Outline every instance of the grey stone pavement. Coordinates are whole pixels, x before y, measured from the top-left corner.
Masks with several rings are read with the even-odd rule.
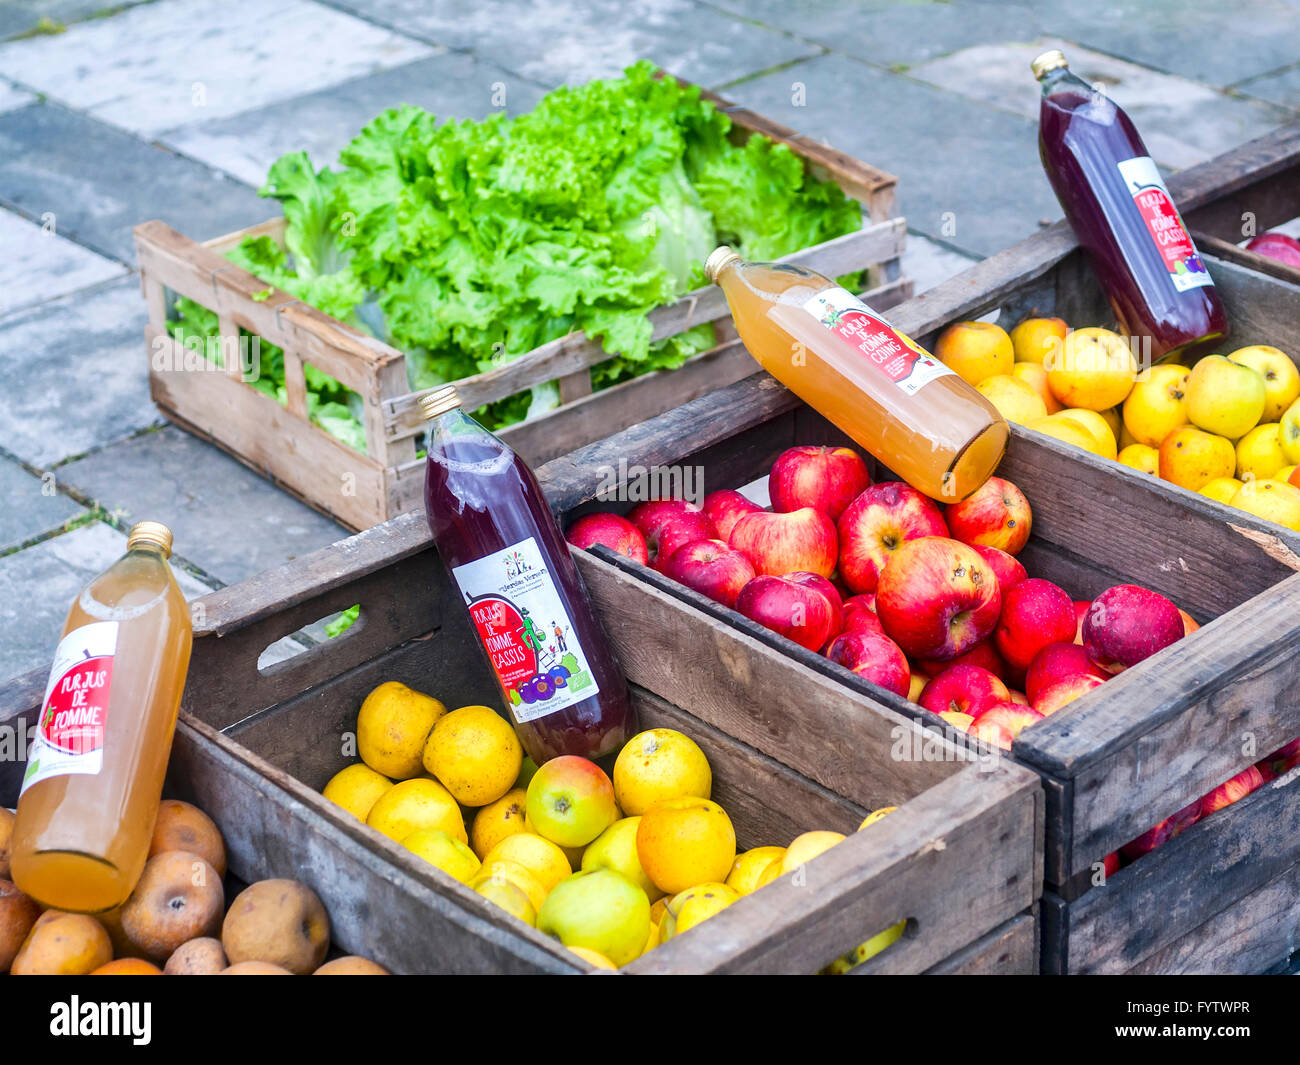
[[[1107,0],[1103,3],[892,2],[888,0],[475,0],[156,0],[107,6],[108,0],[0,0],[0,492],[0,681],[47,661],[68,605],[82,584],[122,552],[125,527],[144,516],[168,522],[176,532],[176,559],[188,595],[235,581],[336,540],[344,531],[217,450],[162,422],[148,395],[143,306],[134,272],[131,226],[156,217],[201,240],[265,220],[276,211],[254,191],[278,154],[305,147],[320,166],[380,109],[410,101],[450,118],[483,116],[504,87],[508,111],[526,110],[549,87],[612,75],[642,57],[897,174],[911,238],[905,266],[920,291],[1060,217],[1035,152],[1037,91],[1026,64],[1035,53],[1059,40],[1082,76],[1099,81],[1133,114],[1159,164],[1172,172],[1300,117],[1300,0]]]

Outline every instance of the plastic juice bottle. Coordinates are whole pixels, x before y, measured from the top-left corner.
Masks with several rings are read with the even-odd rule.
[[[523,746],[537,765],[562,754],[595,758],[615,753],[638,729],[625,677],[613,656],[568,547],[534,475],[516,453],[461,410],[455,387],[448,385],[422,398],[421,411],[430,420],[425,491],[426,514],[431,533],[486,653]]]
[[[818,273],[799,266],[747,262],[726,246],[716,249],[706,261],[705,274],[723,289],[743,344],[764,369],[916,489],[937,500],[952,502],[965,498],[981,486],[999,465],[1009,438],[1009,428],[995,407],[959,376],[889,324],[854,295]]]
[[[1134,338],[1150,338],[1150,358],[1154,361],[1194,344],[1228,335],[1228,324],[1217,291],[1151,157],[1128,116],[1107,97],[1070,72],[1063,53],[1053,49],[1035,58],[1031,70],[1041,84],[1039,151],[1046,174],[1124,332]]]
[[[100,912],[124,903],[143,870],[158,808],[192,644],[190,612],[168,564],[172,535],[165,525],[145,520],[129,530],[126,554],[82,590],[69,612],[55,655],[18,803],[12,846],[12,878],[20,889],[46,906],[77,912]]]

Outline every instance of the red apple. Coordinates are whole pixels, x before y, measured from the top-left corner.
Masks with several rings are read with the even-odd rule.
[[[1043,715],[1030,707],[1008,701],[989,706],[976,716],[969,730],[971,734],[986,742],[1007,750],[1011,749],[1011,740],[1025,728],[1042,719]]]
[[[1028,575],[1024,566],[1013,556],[1001,549],[980,544],[971,546],[989,565],[997,577],[1003,596],[1013,586],[1026,579]]]
[[[735,490],[720,490],[707,494],[703,501],[703,511],[713,522],[719,538],[729,540],[731,531],[737,521],[746,514],[761,512],[763,508]]]
[[[1104,878],[1108,879],[1118,872],[1120,865],[1120,852],[1114,851],[1104,857],[1102,861]]]
[[[950,660],[944,661],[933,659],[921,659],[919,665],[927,672],[933,676],[950,666],[959,664],[977,666],[987,670],[1006,683],[1010,672],[1009,668],[998,652],[992,636],[980,641],[968,650]]]
[[[641,564],[649,562],[645,537],[635,525],[623,517],[610,513],[594,513],[579,518],[569,527],[566,538],[571,545],[585,549],[597,544],[603,545]]]
[[[1200,816],[1205,817],[1243,798],[1263,785],[1265,781],[1259,769],[1252,765],[1217,787],[1200,800]]]
[[[1272,753],[1258,763],[1261,768],[1267,764],[1274,777],[1285,775],[1291,769],[1300,762],[1300,738],[1297,738]]]
[[[642,533],[648,540],[666,522],[684,515],[699,515],[703,513],[702,508],[684,499],[674,498],[662,500],[652,500],[640,503],[631,509],[627,517]]]
[[[1042,689],[1032,703],[1035,709],[1046,717],[1105,682],[1101,678],[1090,674],[1077,674],[1058,680]]]
[[[783,576],[758,575],[741,588],[734,608],[747,617],[813,651],[820,650],[840,629],[838,595],[828,581],[816,574],[795,573]],[[820,584],[807,580],[816,577]]]
[[[876,598],[877,613],[887,634],[908,654],[920,658],[950,660],[968,650],[991,633],[1001,608],[1001,598],[996,579],[984,561],[969,547],[954,540],[938,537],[926,537],[906,542],[893,555],[880,577]]]
[[[826,650],[826,657],[870,681],[903,697],[907,697],[910,691],[911,674],[907,659],[899,647],[883,633],[871,633],[859,630],[842,633],[833,639]]]
[[[792,447],[780,455],[771,468],[768,485],[774,512],[790,512],[809,507],[819,510],[834,520],[838,519],[850,502],[872,483],[865,462],[854,450],[845,447],[808,446]]]
[[[837,527],[840,547],[839,574],[854,592],[870,592],[876,589],[880,573],[894,552],[905,542],[928,536],[946,537],[948,533],[942,514],[935,502],[903,482],[891,481],[869,487],[855,498],[841,516]]]
[[[1196,800],[1159,823],[1120,849],[1124,857],[1132,861],[1153,850],[1180,834],[1200,819],[1200,800]]]
[[[1073,604],[1075,610],[1076,620],[1076,634],[1073,642],[1081,646],[1083,642],[1083,620],[1087,612],[1091,605],[1091,601],[1081,601],[1075,600]]]
[[[1265,256],[1294,267],[1300,268],[1300,241],[1284,233],[1275,231],[1268,231],[1254,237],[1246,246],[1247,250]]]
[[[1184,637],[1184,624],[1177,607],[1163,596],[1137,585],[1123,584],[1108,588],[1092,602],[1083,622],[1083,644],[1090,658],[1111,673],[1117,673],[1142,661]]]
[[[964,713],[976,718],[982,711],[995,704],[1011,701],[1010,692],[1004,683],[992,673],[977,666],[957,665],[948,668],[930,680],[921,694],[918,704],[935,713],[950,711]]]
[[[650,564],[661,572],[677,548],[696,540],[717,538],[716,531],[711,521],[699,506],[682,499],[649,501],[639,504],[629,512],[628,518],[642,533],[646,542]]]
[[[1055,584],[1040,578],[1022,580],[1003,593],[1001,614],[995,634],[998,651],[1014,670],[1026,670],[1039,651],[1050,643],[1072,640],[1076,626],[1074,610],[1069,596]]]
[[[752,564],[746,556],[721,540],[706,539],[691,542],[677,549],[664,567],[665,575],[729,607],[734,607],[739,592],[756,574]]]
[[[980,544],[998,548],[1014,555],[1018,554],[1028,540],[1032,524],[1031,509],[1025,496],[1014,484],[1001,478],[992,477],[972,495],[947,507],[945,515],[951,537],[968,544]]]
[[[1059,641],[1045,646],[1035,655],[1028,668],[1026,675],[1025,690],[1031,702],[1036,704],[1039,693],[1059,681],[1078,675],[1090,675],[1105,680],[1109,675],[1089,659],[1086,652],[1080,645],[1070,642]]]
[[[860,630],[883,632],[883,628],[875,611],[875,596],[871,592],[852,596],[844,600],[842,606],[842,622],[844,631]]]
[[[777,576],[798,571],[811,572],[828,578],[835,570],[838,546],[835,526],[831,519],[821,512],[809,507],[786,513],[772,513],[761,511],[743,516],[733,526],[729,540],[730,546],[743,552],[750,558],[759,574]]]

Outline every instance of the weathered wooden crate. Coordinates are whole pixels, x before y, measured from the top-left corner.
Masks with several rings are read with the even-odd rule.
[[[246,237],[268,235],[281,242],[285,220],[278,218],[205,243],[194,242],[158,220],[135,227],[137,254],[149,317],[146,331],[152,396],[167,418],[214,443],[310,505],[355,530],[365,528],[420,506],[424,464],[415,457],[423,423],[402,352],[310,307],[229,262],[223,255]],[[676,370],[655,372],[593,393],[590,368],[608,357],[599,343],[573,332],[512,361],[457,382],[467,410],[558,380],[562,405],[544,416],[506,428],[500,435],[535,465],[752,373],[752,364],[743,350],[726,346],[697,355]],[[759,132],[792,148],[818,178],[833,180],[865,207],[865,228],[787,257],[833,276],[867,268],[872,304],[885,308],[911,295],[911,283],[900,274],[899,259],[906,241],[906,222],[897,214],[895,177],[765,118],[705,93],[730,115],[738,140]],[[186,353],[168,331],[169,293],[186,296],[218,314],[223,351],[237,352],[242,329],[284,349],[287,402],[285,407],[243,383],[236,359],[226,359],[231,374],[187,369]],[[361,397],[366,443],[364,455],[308,421],[303,364],[327,372]],[[654,339],[672,336],[705,322],[719,322],[726,340],[730,321],[721,292],[711,285],[650,313]]]
[[[1032,972],[1037,958],[1036,904],[1041,888],[1041,788],[1034,774],[1006,762],[980,762],[943,743],[929,760],[896,759],[890,752],[915,726],[812,670],[768,654],[756,641],[700,615],[670,618],[711,633],[682,660],[645,668],[639,645],[672,646],[682,634],[660,628],[659,593],[597,558],[583,557],[585,579],[602,602],[646,603],[635,629],[606,613],[617,652],[628,668],[643,727],[677,727],[700,742],[714,769],[714,796],[732,814],[741,845],[787,842],[802,831],[825,827],[849,833],[849,840],[807,864],[804,876],[783,878],[629,966],[631,972],[812,972],[882,928],[907,918],[906,937],[860,969],[879,972]],[[173,762],[174,787],[210,813],[227,834],[232,872],[244,881],[268,875],[298,876],[315,886],[329,909],[339,945],[405,972],[586,972],[586,963],[354,819],[317,793],[333,773],[353,759],[340,753],[364,695],[382,680],[399,680],[435,692],[450,705],[499,701],[492,677],[432,549],[421,516],[396,520],[289,565],[203,598]],[[351,602],[362,604],[360,620],[347,634],[275,665],[257,666],[266,646]],[[0,721],[32,718],[42,690],[40,673],[0,695]],[[854,746],[802,734],[800,715],[809,706],[839,719],[842,734],[856,721]],[[900,806],[868,832],[853,834],[867,809]],[[830,769],[827,788],[790,767],[811,761]],[[15,796],[22,766],[4,765],[0,798]],[[778,727],[766,738],[748,725],[765,717]]]
[[[1300,575],[1300,535],[1017,426],[999,472],[1023,488],[1034,510],[1033,536],[1021,556],[1030,574],[1052,580],[1081,600],[1121,581],[1142,584],[1166,595],[1206,625],[1196,633],[1021,733],[1013,757],[1042,774],[1047,798],[1043,962],[1047,972],[1258,970],[1295,949],[1300,928],[1300,903],[1292,889],[1300,879],[1300,769],[1276,781],[1121,871],[1103,887],[1090,886],[1095,862],[1300,733]],[[777,454],[795,444],[844,441],[844,436],[762,373],[547,464],[538,475],[565,520],[590,509],[625,509],[629,505],[596,500],[619,470],[694,466],[696,490],[732,489],[764,476]],[[968,271],[1000,279],[990,287],[964,275],[891,311],[892,322],[927,345],[950,322],[999,310],[1011,324],[1027,313],[1058,314],[1076,326],[1109,322],[1109,309],[1077,250],[1025,270],[1025,249],[1016,247]],[[1300,355],[1300,289],[1229,264],[1208,261],[1240,343],[1271,342]],[[702,612],[899,713],[941,728],[938,718],[645,568],[625,561],[618,564],[664,593],[653,601],[664,616]],[[792,763],[823,783],[851,767],[857,729],[801,705],[796,726],[842,751],[822,767]],[[762,714],[734,731],[739,738],[770,734],[784,723]],[[631,650],[650,669],[673,649],[643,644]],[[632,622],[631,608],[602,597],[606,614]]]

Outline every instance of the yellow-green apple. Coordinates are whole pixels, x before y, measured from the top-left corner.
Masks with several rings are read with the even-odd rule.
[[[1227,356],[1230,361],[1250,367],[1263,377],[1266,391],[1266,404],[1260,419],[1262,423],[1277,422],[1288,407],[1300,397],[1300,370],[1287,354],[1279,349],[1268,345],[1253,345],[1238,349]]]
[[[1150,852],[1180,834],[1201,818],[1201,800],[1198,799],[1157,824],[1140,836],[1121,847],[1120,851],[1126,859],[1132,861]]]
[[[868,487],[854,499],[840,517],[837,527],[839,546],[838,572],[848,587],[858,593],[875,591],[881,572],[893,553],[905,542],[928,536],[947,537],[948,531],[941,512],[935,502],[904,482],[890,481]]]
[[[883,688],[906,698],[910,693],[911,681],[910,667],[906,657],[896,643],[883,634],[857,630],[842,633],[831,641],[826,650],[826,657]]]
[[[593,513],[580,518],[570,525],[566,537],[570,544],[585,549],[599,543],[643,565],[648,563],[647,545],[644,536],[636,526],[623,517],[610,513]]]
[[[920,658],[950,660],[969,650],[990,634],[996,624],[1002,601],[997,581],[990,568],[972,548],[955,540],[939,537],[926,537],[906,542],[895,552],[882,572],[876,593],[876,608],[886,633],[908,654]]]
[[[1016,671],[1025,671],[1041,649],[1052,643],[1072,640],[1076,629],[1074,606],[1067,593],[1051,582],[1040,578],[1031,578],[1018,583],[1003,593],[1001,614],[995,633],[997,647],[1004,660]]]
[[[662,572],[673,552],[684,544],[701,539],[714,539],[717,535],[712,522],[700,507],[683,499],[647,501],[639,504],[629,512],[628,518],[642,533],[646,541],[649,564]]]
[[[1075,676],[1084,675],[1092,676],[1105,680],[1110,675],[1093,663],[1081,645],[1072,642],[1058,641],[1041,648],[1031,662],[1026,673],[1025,690],[1030,702],[1036,705],[1039,696],[1045,689],[1062,680]]]
[[[1032,525],[1032,512],[1027,499],[1017,486],[1002,478],[991,477],[978,490],[965,499],[947,507],[945,513],[949,533],[953,538],[968,544],[980,544],[1001,549],[1012,555],[1018,554],[1028,540]]]
[[[704,539],[685,544],[675,551],[664,568],[665,575],[729,607],[733,607],[742,588],[756,576],[755,569],[746,555],[718,539]]]
[[[1300,398],[1289,406],[1282,416],[1280,422],[1280,440],[1283,451],[1289,463],[1300,463]],[[1297,476],[1300,470],[1292,472],[1289,479],[1290,483],[1300,486],[1300,480]]]
[[[1021,705],[1029,705],[1029,699],[1025,693],[1015,689],[1010,689],[1010,700]]]
[[[1011,750],[1011,741],[1025,728],[1042,719],[1043,715],[1028,706],[1008,701],[989,706],[976,716],[968,731],[977,738],[1006,750]]]
[[[943,711],[938,714],[945,722],[962,732],[968,732],[974,720],[969,714],[951,711]]]
[[[662,897],[664,893],[654,885],[640,864],[636,843],[636,833],[641,820],[640,815],[620,819],[610,826],[582,851],[581,866],[582,870],[592,870],[600,868],[612,869],[626,877],[641,888],[652,903]]]
[[[651,929],[650,904],[644,891],[624,875],[606,867],[575,872],[559,883],[545,898],[537,917],[537,930],[558,939],[567,947],[580,947],[602,954],[617,966],[625,965],[641,955]]]
[[[1157,449],[1162,440],[1174,429],[1187,424],[1186,391],[1190,371],[1184,366],[1166,364],[1152,367],[1140,373],[1122,408],[1123,424],[1135,442]]]
[[[761,512],[763,508],[737,491],[725,489],[712,492],[705,496],[702,505],[704,512],[714,524],[719,539],[728,540],[732,529],[737,521],[747,514]]]
[[[1083,639],[1083,621],[1086,614],[1091,605],[1091,600],[1077,600],[1072,602],[1075,610],[1076,620],[1076,630],[1074,641],[1077,644],[1082,645]]]
[[[1188,420],[1195,426],[1206,432],[1235,440],[1259,423],[1267,403],[1266,385],[1263,376],[1250,366],[1235,362],[1222,355],[1206,355],[1193,367],[1186,387]]]
[[[860,630],[883,633],[883,628],[875,611],[875,593],[862,593],[843,600],[841,611],[842,630],[846,632]]]
[[[1045,716],[1049,716],[1076,699],[1104,683],[1104,679],[1092,674],[1077,674],[1061,678],[1041,689],[1032,703],[1033,707]]]
[[[851,448],[807,445],[791,448],[781,454],[771,468],[768,486],[773,509],[778,512],[789,512],[811,506],[836,520],[855,497],[872,483],[864,460]]]
[[[829,581],[817,574],[796,572],[779,576],[759,575],[748,582],[737,597],[735,609],[745,616],[813,651],[820,650],[841,628],[839,596]]]
[[[919,699],[919,705],[938,715],[948,711],[964,713],[976,717],[989,706],[1010,701],[1010,692],[1002,680],[988,670],[968,665],[954,665],[942,671],[928,682]]]
[[[1205,817],[1241,799],[1260,787],[1265,783],[1262,773],[1256,766],[1252,765],[1217,787],[1203,797],[1200,802],[1200,816]]]
[[[968,650],[947,661],[928,658],[920,659],[918,665],[933,677],[947,668],[954,665],[966,665],[977,666],[987,670],[1006,683],[1010,673],[1009,668],[998,652],[994,641],[991,635],[977,643]]]
[[[998,579],[999,587],[1004,595],[1013,586],[1026,579],[1028,575],[1024,566],[1012,555],[1001,549],[981,544],[972,544],[973,548],[989,565]]]
[[[1123,584],[1110,587],[1092,601],[1083,621],[1083,645],[1089,657],[1112,675],[1137,664],[1183,637],[1185,630],[1183,619],[1176,606],[1163,596],[1137,585]]]
[[[612,783],[604,771],[592,761],[578,756],[566,755],[554,758],[541,765],[529,783],[525,803],[527,820],[537,833],[562,847],[583,847],[595,839],[619,817]]]
[[[776,576],[797,571],[812,572],[828,578],[834,572],[838,548],[835,523],[826,515],[810,506],[795,511],[782,513],[756,512],[741,517],[732,528],[728,543],[748,556],[759,574]]]

